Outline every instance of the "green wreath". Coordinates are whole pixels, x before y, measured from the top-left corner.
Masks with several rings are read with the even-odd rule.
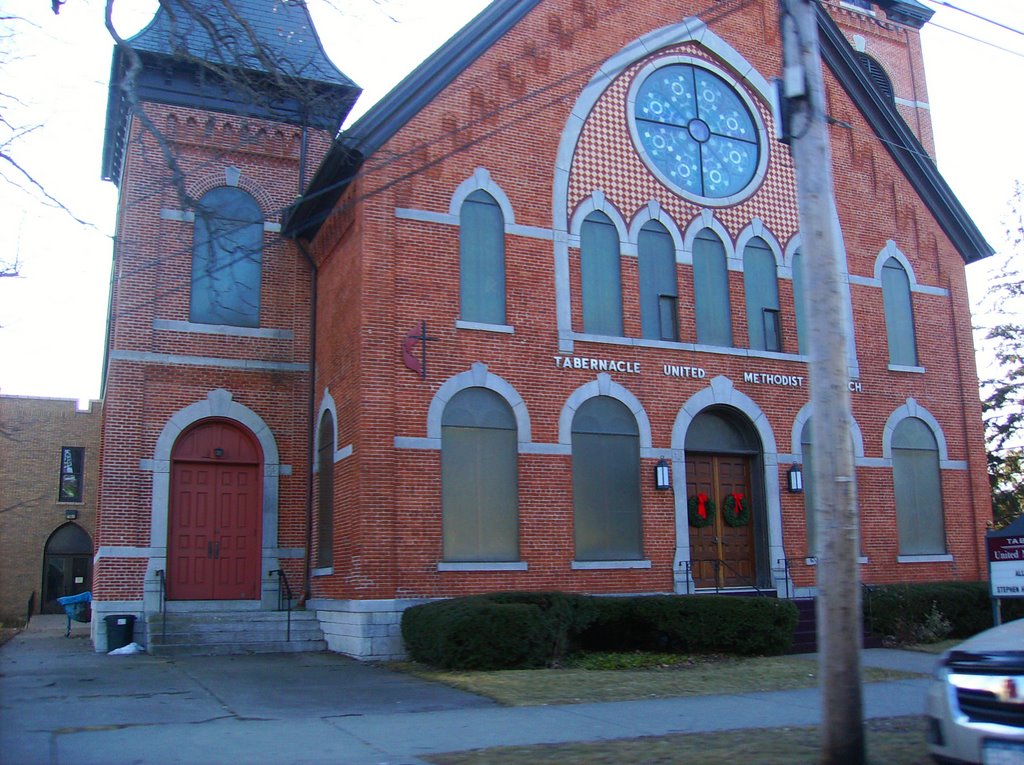
[[[701,528],[709,526],[713,523],[715,511],[715,504],[713,500],[706,495],[696,495],[689,498],[688,503],[688,516],[690,525],[696,528]],[[705,517],[701,516],[699,510],[700,496],[704,496],[704,503]]]
[[[741,527],[747,525],[750,519],[750,508],[748,500],[741,494],[728,494],[723,503],[723,519],[728,526],[735,527]]]

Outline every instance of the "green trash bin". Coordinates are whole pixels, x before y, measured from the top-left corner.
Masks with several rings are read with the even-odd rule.
[[[134,615],[121,615],[109,615],[104,617],[107,635],[107,650],[108,652],[128,645],[133,642],[133,635],[134,625],[136,618]]]

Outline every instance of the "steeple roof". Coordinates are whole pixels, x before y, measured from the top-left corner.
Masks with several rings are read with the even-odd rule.
[[[142,65],[133,90],[138,102],[147,101],[205,109],[311,126],[335,132],[362,91],[331,62],[324,51],[303,0],[163,0],[150,24],[126,42],[138,56]],[[102,177],[118,182],[128,118],[132,107],[121,85],[128,76],[131,54],[121,47],[115,47],[110,80]]]

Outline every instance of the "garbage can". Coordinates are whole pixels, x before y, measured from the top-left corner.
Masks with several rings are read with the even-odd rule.
[[[121,615],[109,615],[104,617],[107,635],[107,651],[109,651],[126,646],[133,642],[133,635],[134,623],[137,618],[133,615]]]

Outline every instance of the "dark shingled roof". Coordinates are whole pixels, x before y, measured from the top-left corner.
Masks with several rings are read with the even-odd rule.
[[[207,109],[310,126],[335,132],[360,94],[360,89],[331,62],[324,51],[303,0],[163,0],[150,24],[126,43],[139,54],[144,66],[135,86],[138,100]],[[115,46],[110,80],[102,177],[119,182],[129,107],[120,86],[128,70],[129,55]]]

